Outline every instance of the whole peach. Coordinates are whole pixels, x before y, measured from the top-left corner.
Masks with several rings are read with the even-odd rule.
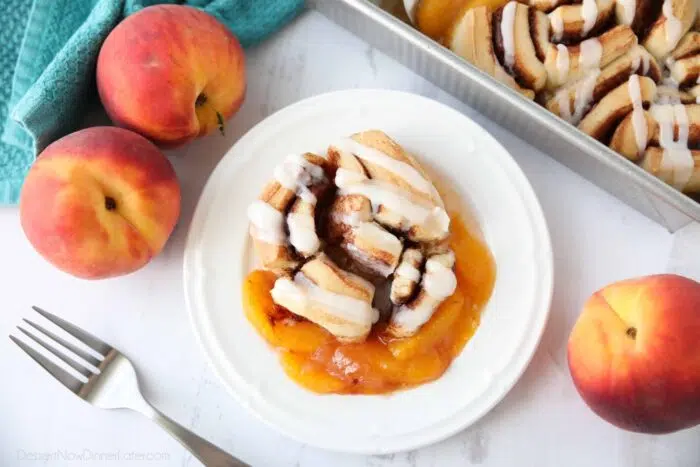
[[[678,275],[662,274],[626,280],[611,284],[594,293],[586,303],[580,316],[573,329],[568,342],[568,363],[575,386],[585,402],[601,417],[614,425],[627,430],[646,433],[669,433],[700,424],[700,283]]]
[[[242,105],[246,89],[244,52],[237,38],[213,16],[196,8],[182,5],[155,5],[143,9],[127,17],[112,30],[102,45],[97,61],[97,84],[100,98],[107,113],[115,124],[136,131],[161,146],[168,147],[178,146],[220,128],[223,132],[223,125]]]
[[[81,278],[98,279],[127,274],[140,268],[161,251],[172,232],[179,216],[181,200],[180,187],[172,165],[158,148],[142,136],[127,130],[114,127],[94,127],[75,132],[52,143],[39,156],[28,172],[21,192],[19,208],[21,225],[26,236],[38,253],[60,270]]]

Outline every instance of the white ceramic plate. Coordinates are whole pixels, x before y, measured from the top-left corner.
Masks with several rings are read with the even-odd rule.
[[[351,90],[316,96],[287,107],[264,120],[239,140],[221,160],[205,186],[190,227],[184,257],[184,283],[186,300],[194,330],[212,366],[238,401],[275,429],[303,443],[331,450],[371,454],[413,449],[446,438],[473,423],[500,401],[522,374],[536,349],[548,316],[552,292],[553,260],[548,232],[540,206],[526,178],[505,149],[476,123],[449,107],[418,95],[384,90]],[[497,276],[493,294],[484,310],[479,330],[444,375],[433,383],[385,396],[318,395],[299,387],[285,375],[274,352],[246,320],[241,305],[241,284],[254,263],[252,246],[247,234],[246,208],[272,174],[273,168],[289,152],[324,151],[333,140],[371,127],[381,129],[418,157],[441,187],[449,186],[469,206],[496,261]]]

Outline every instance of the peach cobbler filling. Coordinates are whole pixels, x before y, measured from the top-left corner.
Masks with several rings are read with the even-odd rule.
[[[410,337],[396,338],[386,332],[386,323],[380,320],[363,343],[341,343],[325,329],[275,304],[270,293],[278,276],[263,269],[251,271],[243,284],[243,301],[245,314],[260,335],[273,347],[279,351],[282,365],[288,376],[302,386],[317,393],[374,394],[386,393],[415,386],[435,380],[442,375],[468,342],[479,325],[481,311],[491,294],[495,279],[495,263],[485,243],[470,231],[459,216],[452,215],[450,245],[454,252],[457,286],[453,294],[442,303],[429,321]]]

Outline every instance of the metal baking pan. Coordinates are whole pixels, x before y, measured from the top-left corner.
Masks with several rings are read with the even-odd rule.
[[[700,221],[700,203],[676,190],[539,105],[523,97],[420,32],[398,16],[378,6],[379,0],[307,0],[310,6],[384,53],[398,61],[526,141],[581,175],[672,232],[693,221]]]

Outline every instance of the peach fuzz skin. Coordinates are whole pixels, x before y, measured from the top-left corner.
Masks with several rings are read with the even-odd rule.
[[[110,32],[100,50],[97,66],[97,84],[100,97],[107,113],[116,125],[136,131],[162,147],[176,147],[219,128],[218,112],[224,121],[231,117],[243,103],[246,85],[244,52],[237,38],[222,24],[212,16],[198,9],[181,5],[154,5],[146,8],[126,18]]]
[[[607,286],[590,297],[571,333],[568,345],[568,365],[578,392],[595,413],[612,424],[630,431],[657,434],[673,432],[700,424],[700,283],[671,273],[621,281]]]
[[[41,256],[62,271],[84,279],[99,279],[127,274],[140,268],[161,251],[172,232],[179,216],[181,196],[178,180],[171,164],[156,146],[141,136],[127,130],[113,127],[93,127],[70,134],[54,142],[41,153],[29,171],[22,189],[19,208],[21,225],[28,240]]]

